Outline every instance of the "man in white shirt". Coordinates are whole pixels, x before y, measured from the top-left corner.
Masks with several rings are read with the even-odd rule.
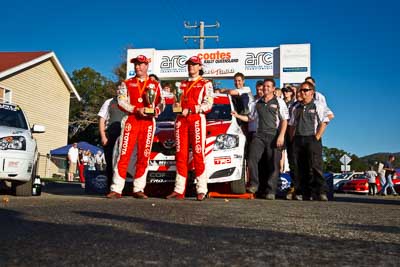
[[[77,164],[79,155],[79,151],[77,147],[77,143],[74,143],[70,148],[68,152],[68,160],[69,166],[68,177],[68,181],[71,182],[73,181],[75,173],[76,173]]]
[[[98,114],[99,118],[99,131],[101,139],[102,144],[104,149],[104,156],[106,164],[106,174],[108,178],[108,185],[110,186],[112,181],[113,173],[113,152],[116,141],[120,135],[121,131],[121,122],[122,118],[126,115],[123,111],[119,109],[118,104],[117,98],[113,97],[105,101]]]
[[[234,98],[237,97],[239,101],[236,101],[236,104],[238,113],[243,114],[248,114],[250,109],[249,104],[254,101],[254,98],[251,91],[251,88],[244,85],[245,83],[245,75],[239,72],[234,75],[234,81],[235,89],[229,89],[225,88],[219,89],[220,94],[221,93],[225,93],[231,95],[233,98],[233,100],[237,100]]]

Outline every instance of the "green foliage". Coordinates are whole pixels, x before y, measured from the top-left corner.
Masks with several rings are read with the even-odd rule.
[[[378,162],[384,162],[388,160],[389,155],[393,155],[395,156],[395,160],[392,164],[396,167],[400,167],[400,152],[398,153],[377,153],[365,156],[360,158],[361,160],[369,165],[375,166]]]
[[[114,74],[117,78],[118,83],[119,83],[125,80],[126,78],[127,67],[126,66],[127,62],[125,61],[123,61],[113,69],[113,72]]]
[[[98,142],[98,119],[97,114],[106,99],[110,98],[115,95],[115,90],[116,86],[114,82],[108,79],[89,67],[86,67],[79,70],[75,70],[70,78],[78,93],[82,98],[80,102],[75,98],[71,98],[70,107],[69,138],[69,142],[80,141],[87,141],[93,144]]]
[[[344,150],[336,149],[338,148],[333,148],[323,147],[324,172],[340,172],[341,168],[341,164],[339,160],[346,152]]]
[[[351,170],[354,171],[364,171],[368,169],[368,163],[367,163],[354,154],[352,154],[340,149],[334,148],[323,147],[324,170],[324,171],[328,172],[341,172],[341,167],[342,163],[340,162],[340,158],[345,154],[347,154],[352,160],[349,165],[351,166]]]

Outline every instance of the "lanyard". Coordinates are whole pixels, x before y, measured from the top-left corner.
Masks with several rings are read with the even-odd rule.
[[[188,95],[191,90],[197,82],[201,80],[202,77],[200,77],[194,82],[193,82],[191,86],[186,90],[185,91],[184,98],[186,102],[188,99]]]
[[[146,78],[143,84],[142,88],[140,88],[140,82],[139,78],[136,78],[137,84],[138,84],[139,92],[139,98],[141,98],[146,85],[148,79]]]

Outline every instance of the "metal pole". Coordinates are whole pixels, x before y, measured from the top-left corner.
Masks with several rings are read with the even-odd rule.
[[[204,22],[202,21],[200,21],[200,36],[199,47],[200,49],[204,49]]]

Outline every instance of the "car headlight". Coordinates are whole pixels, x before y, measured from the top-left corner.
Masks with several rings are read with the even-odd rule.
[[[226,134],[220,134],[222,135],[218,135],[214,144],[214,146],[213,150],[215,151],[220,150],[231,149],[239,146],[239,137],[238,135]]]
[[[26,141],[25,137],[21,136],[8,136],[6,137],[0,138],[0,150],[26,150]]]

